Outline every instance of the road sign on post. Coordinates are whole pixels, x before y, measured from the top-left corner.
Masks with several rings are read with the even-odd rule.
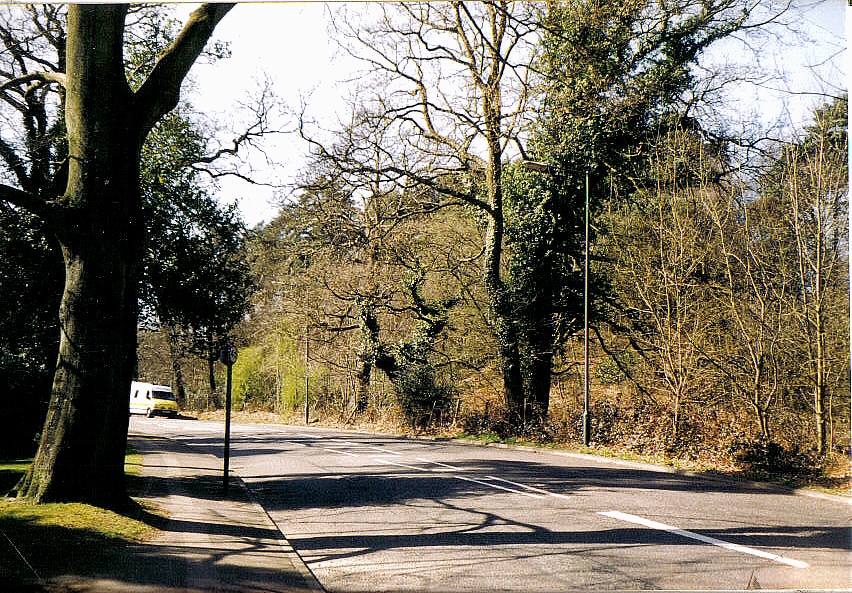
[[[228,495],[229,479],[229,458],[230,436],[231,397],[232,387],[232,366],[236,362],[238,354],[237,348],[231,344],[227,344],[222,350],[220,354],[220,359],[227,367],[225,418],[223,477],[223,495]]]
[[[228,344],[222,348],[220,355],[220,361],[227,365],[232,366],[236,362],[238,355],[238,351],[236,347],[232,344]]]

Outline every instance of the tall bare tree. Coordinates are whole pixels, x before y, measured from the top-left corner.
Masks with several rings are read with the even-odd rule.
[[[670,409],[671,434],[676,437],[681,423],[682,411],[696,401],[703,388],[709,386],[712,373],[706,354],[709,337],[716,327],[718,316],[711,305],[710,288],[705,276],[715,255],[710,222],[703,212],[701,193],[704,189],[688,172],[694,152],[668,137],[658,147],[651,162],[659,182],[656,188],[637,193],[631,203],[621,205],[607,213],[605,223],[610,227],[608,255],[612,258],[610,272],[620,316],[617,320],[625,331],[627,338],[649,368],[644,378],[648,393],[666,397],[660,404]]]
[[[837,335],[848,331],[848,321],[839,327],[832,325],[839,319],[848,319],[848,301],[837,297],[848,293],[848,211],[848,96],[844,95],[816,110],[814,122],[802,140],[790,142],[783,147],[774,171],[768,176],[767,199],[779,201],[783,212],[791,269],[797,288],[788,294],[797,332],[790,346],[799,352],[800,369],[797,375],[803,379],[802,389],[808,393],[814,420],[815,448],[819,454],[825,453],[829,435],[830,396],[833,384],[848,377],[848,353],[842,357],[843,346],[848,347],[848,339],[838,342]]]
[[[507,157],[518,153],[531,73],[530,65],[536,40],[532,5],[504,1],[384,4],[374,9],[375,23],[357,30],[358,19],[339,16],[336,29],[346,41],[346,48],[367,64],[369,85],[360,98],[362,108],[346,142],[331,146],[320,141],[317,135],[303,126],[303,133],[312,143],[317,159],[326,163],[339,175],[363,174],[366,170],[398,185],[403,193],[438,196],[443,203],[462,203],[476,209],[487,227],[482,262],[482,277],[487,292],[489,320],[496,339],[505,398],[510,410],[519,411],[524,399],[517,335],[504,276],[504,242],[503,167]]]
[[[762,439],[768,443],[773,437],[771,418],[785,383],[783,353],[788,317],[785,305],[791,289],[792,279],[779,265],[779,236],[774,227],[775,217],[761,208],[761,202],[749,204],[744,185],[737,183],[730,192],[708,193],[704,199],[704,208],[713,225],[720,270],[712,291],[719,314],[725,319],[706,354],[718,371],[723,385],[742,398],[754,416]]]

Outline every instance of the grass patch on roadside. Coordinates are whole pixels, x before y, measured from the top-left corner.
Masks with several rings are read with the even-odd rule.
[[[141,475],[142,467],[143,463],[141,454],[129,443],[127,445],[125,459],[125,474],[129,476],[137,477]]]
[[[37,505],[29,504],[15,500],[7,499],[0,501],[0,526],[21,526],[25,525],[29,528],[40,529],[62,528],[88,534],[83,540],[100,539],[116,539],[132,542],[142,541],[151,535],[154,528],[137,518],[121,514],[94,506],[78,503],[46,503]],[[57,546],[61,553],[65,553],[64,546]]]
[[[3,583],[13,589],[30,582],[67,575],[88,576],[106,574],[121,564],[128,546],[151,537],[157,529],[140,520],[93,506],[76,503],[52,503],[33,505],[8,499],[0,501],[0,561],[4,568]]]
[[[26,583],[64,575],[94,575],[107,574],[117,566],[121,566],[128,546],[150,539],[157,533],[159,518],[138,504],[130,505],[126,513],[120,513],[89,505],[77,503],[49,503],[34,505],[14,499],[0,498],[0,565],[3,569],[2,582],[13,589]],[[0,493],[7,493],[27,471],[32,459],[0,460]],[[137,477],[141,472],[142,458],[138,452],[129,447],[125,465],[126,474]]]
[[[490,431],[484,431],[478,434],[462,433],[455,436],[454,438],[462,440],[471,441],[486,444],[500,443],[502,440],[498,434]]]
[[[13,488],[28,469],[32,461],[31,459],[24,459],[6,460],[0,459],[0,495],[4,496]]]

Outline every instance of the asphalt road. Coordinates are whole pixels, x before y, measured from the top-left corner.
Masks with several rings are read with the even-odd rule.
[[[245,482],[326,589],[331,592],[418,591],[450,592],[690,589],[694,590],[779,589],[849,589],[852,585],[852,555],[849,550],[852,507],[844,501],[798,495],[770,487],[689,477],[650,466],[621,463],[594,457],[388,437],[311,428],[262,425],[232,425],[230,468]],[[223,448],[223,424],[184,420],[132,418],[132,431],[167,436],[221,458]]]

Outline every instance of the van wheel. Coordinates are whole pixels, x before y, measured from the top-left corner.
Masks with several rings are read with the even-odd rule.
[[[147,409],[146,413],[146,417],[151,418],[152,418],[154,414],[152,409]]]

